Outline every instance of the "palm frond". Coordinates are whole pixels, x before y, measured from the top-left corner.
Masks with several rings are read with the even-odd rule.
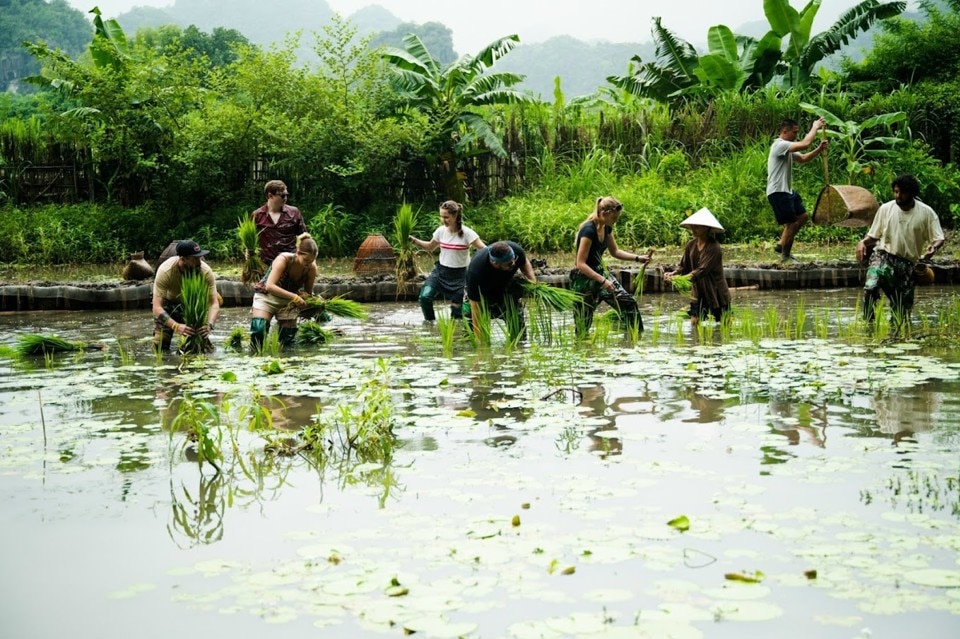
[[[677,76],[692,81],[695,76],[693,71],[697,64],[698,54],[692,45],[678,37],[662,25],[660,17],[654,18],[653,36],[656,43],[657,59],[666,67],[674,71]]]
[[[844,13],[830,29],[813,37],[800,57],[801,68],[809,68],[829,55],[835,53],[862,32],[866,31],[877,21],[900,15],[906,8],[906,2],[900,1],[882,3],[877,0],[864,0]]]
[[[485,74],[474,77],[470,81],[464,88],[463,93],[466,97],[483,96],[488,93],[505,90],[523,81],[526,76],[518,74],[505,72]],[[523,100],[529,99],[526,95],[518,91],[512,91],[517,97]]]
[[[457,148],[458,153],[463,149],[467,147],[475,140],[481,141],[484,146],[498,157],[505,158],[507,155],[506,151],[499,136],[492,128],[488,122],[481,116],[474,113],[466,112],[461,114],[459,120],[467,127],[467,132],[458,143]]]
[[[492,42],[479,51],[471,60],[471,64],[480,71],[493,66],[495,62],[506,55],[521,42],[517,34],[513,34],[498,39]]]
[[[739,59],[736,35],[725,25],[717,25],[709,28],[708,33],[708,48],[711,54],[718,54],[731,61]]]
[[[430,52],[417,34],[409,33],[403,39],[405,51],[423,67],[429,75],[436,77],[441,74],[441,69],[436,58]]]

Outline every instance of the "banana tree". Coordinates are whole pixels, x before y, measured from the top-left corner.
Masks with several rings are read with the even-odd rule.
[[[443,66],[414,33],[404,37],[404,49],[386,49],[381,56],[394,72],[393,85],[397,93],[401,114],[408,109],[426,116],[430,126],[427,142],[430,154],[439,170],[447,196],[458,201],[464,201],[465,192],[462,177],[457,171],[458,160],[468,153],[487,150],[502,158],[507,156],[501,139],[484,116],[480,107],[533,101],[531,97],[514,88],[525,76],[506,72],[490,73],[489,69],[519,43],[519,36],[511,35],[498,39],[473,56],[465,56],[448,66]]]
[[[770,25],[772,34],[786,42],[777,74],[783,76],[785,86],[790,88],[809,86],[815,65],[826,57],[838,51],[857,35],[869,29],[875,22],[902,14],[906,7],[906,1],[881,2],[877,0],[863,0],[844,13],[828,30],[811,37],[813,23],[823,0],[811,0],[799,11],[793,8],[788,0],[764,0],[764,13]]]
[[[699,63],[694,72],[706,87],[727,91],[743,92],[763,87],[772,79],[780,54],[781,39],[773,33],[769,33],[759,40],[751,37],[736,35],[725,25],[715,25],[708,30],[708,53],[699,57]]]
[[[893,148],[907,141],[894,130],[895,125],[905,122],[908,116],[901,111],[875,115],[860,123],[842,119],[826,109],[807,103],[801,103],[800,106],[807,111],[825,119],[827,124],[827,136],[831,139],[830,154],[840,156],[844,163],[848,183],[854,184],[857,176],[865,173],[874,174],[879,166],[880,161],[896,154]],[[868,132],[880,127],[885,134],[873,135]]]
[[[701,56],[690,43],[678,37],[662,25],[661,18],[654,17],[652,34],[656,47],[656,61],[646,63],[638,56],[632,57],[627,76],[608,76],[607,81],[616,87],[638,96],[668,102],[684,96],[711,95],[728,91],[743,92],[759,88],[767,84],[773,76],[780,55],[781,39],[771,32],[759,40],[750,37],[736,35],[725,25],[717,25],[708,30],[708,53]]]

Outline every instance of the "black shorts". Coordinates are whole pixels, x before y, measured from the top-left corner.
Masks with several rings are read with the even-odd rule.
[[[795,190],[790,192],[778,192],[769,194],[767,197],[773,209],[777,223],[781,225],[790,224],[796,222],[798,218],[807,213],[799,195]]]

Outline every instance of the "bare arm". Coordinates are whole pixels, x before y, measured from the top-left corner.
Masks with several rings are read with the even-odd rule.
[[[478,250],[484,248],[486,246],[482,240],[478,237],[471,244],[471,246]]]
[[[878,238],[874,238],[867,234],[857,245],[856,250],[856,258],[858,262],[862,261],[866,255],[867,251],[875,247],[879,240]]]
[[[809,131],[801,140],[792,142],[789,148],[789,153],[797,152],[807,148],[812,144],[819,130],[826,126],[826,119],[822,117],[814,121]]]
[[[583,236],[580,239],[577,251],[576,262],[576,267],[580,273],[602,285],[602,287],[612,292],[615,288],[612,282],[596,271],[587,264],[587,259],[592,245],[592,241],[589,237]]]
[[[651,258],[649,255],[640,255],[635,253],[631,253],[620,249],[616,243],[615,236],[611,233],[608,239],[609,252],[612,257],[627,261],[633,261],[645,264],[649,262]]]
[[[532,282],[536,282],[537,280],[530,260],[526,259],[523,266],[520,269],[520,271],[524,277],[528,280]]]
[[[945,239],[940,239],[938,240],[934,240],[929,246],[927,251],[922,255],[920,259],[925,260],[930,258],[942,247],[945,242]]]
[[[423,241],[411,235],[407,237],[408,239],[422,249],[431,252],[439,246],[439,242],[431,238],[430,242]]]

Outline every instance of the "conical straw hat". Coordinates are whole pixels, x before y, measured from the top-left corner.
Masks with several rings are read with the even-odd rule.
[[[679,225],[683,226],[702,226],[718,230],[719,231],[724,231],[723,227],[709,209],[704,207],[688,217]]]

